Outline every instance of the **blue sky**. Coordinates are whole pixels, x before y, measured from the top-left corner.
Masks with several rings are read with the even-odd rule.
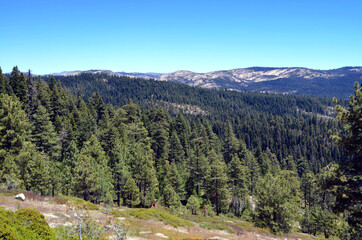
[[[0,66],[4,72],[10,72],[13,66],[18,65],[23,72],[30,69],[35,73],[41,74],[72,70],[109,69],[114,71],[163,72],[170,72],[178,70],[189,70],[199,72],[256,66],[285,67],[299,66],[320,69],[328,69],[346,66],[362,66],[362,1],[354,0],[335,1],[331,0],[269,0],[240,1],[224,0],[184,0],[154,1],[129,0],[125,1],[93,0],[81,1],[55,0],[37,1],[0,0]]]

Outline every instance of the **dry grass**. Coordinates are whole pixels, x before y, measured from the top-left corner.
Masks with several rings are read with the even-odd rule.
[[[201,215],[194,215],[172,214],[165,209],[160,208],[154,209],[126,209],[115,207],[111,208],[111,212],[103,206],[90,203],[78,198],[60,197],[44,197],[30,192],[15,190],[5,192],[0,190],[0,204],[6,209],[15,211],[19,208],[34,208],[43,213],[50,226],[54,227],[63,226],[69,226],[76,223],[76,221],[71,210],[69,210],[69,206],[77,207],[78,211],[83,214],[88,214],[96,223],[104,223],[110,219],[122,221],[125,225],[128,235],[136,238],[147,239],[163,239],[155,235],[158,233],[165,235],[169,239],[210,239],[214,238],[227,239],[257,239],[261,240],[286,239],[322,239],[301,233],[285,234],[281,236],[277,236],[264,229],[255,227],[249,222],[242,221],[238,218],[230,218],[225,216],[205,217]],[[25,193],[26,199],[24,202],[14,199],[15,194]]]

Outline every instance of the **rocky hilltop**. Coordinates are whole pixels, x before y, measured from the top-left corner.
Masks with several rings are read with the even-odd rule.
[[[82,73],[98,73],[117,76],[125,76],[137,78],[154,79],[164,81],[170,81],[198,87],[213,89],[224,89],[238,91],[256,91],[273,93],[294,94],[300,94],[333,97],[347,98],[353,89],[353,83],[359,80],[362,75],[362,67],[346,67],[329,70],[320,70],[297,67],[293,68],[278,68],[253,67],[249,68],[241,68],[237,69],[216,71],[204,73],[198,73],[185,70],[162,74],[162,73],[115,72],[108,70],[99,70],[75,71],[58,73],[53,75],[71,76],[78,75]]]

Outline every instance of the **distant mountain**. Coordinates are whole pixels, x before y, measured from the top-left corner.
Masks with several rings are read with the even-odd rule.
[[[199,73],[183,70],[165,74],[159,73],[141,73],[113,72],[109,70],[98,70],[80,71],[64,72],[53,75],[68,76],[78,75],[82,73],[100,73],[109,75],[161,80],[162,81],[170,81],[204,88],[215,89],[225,89],[237,91],[254,91],[274,93],[293,94],[316,95],[314,96],[348,98],[353,90],[353,83],[359,80],[362,75],[362,67],[345,67],[337,69],[327,70],[318,70],[298,67],[292,68],[278,68],[253,67],[249,68],[244,68],[203,73]]]
[[[138,78],[151,79],[159,79],[162,75],[162,73],[145,73],[133,72],[129,73],[125,72],[114,72],[110,70],[93,70],[81,71],[78,70],[74,71],[66,71],[59,73],[48,74],[46,75],[63,76],[75,76],[79,75],[83,73],[102,74],[105,74],[113,76],[125,76]]]
[[[347,98],[353,90],[353,83],[359,80],[362,75],[362,67],[347,67],[330,70],[317,70],[305,68],[273,68],[253,67],[251,68],[245,68],[222,71],[218,71],[206,73],[198,73],[187,71],[179,71],[161,75],[160,80],[177,82],[205,88],[226,89],[240,91],[250,91],[271,92],[289,94],[300,94],[333,97],[338,97]]]

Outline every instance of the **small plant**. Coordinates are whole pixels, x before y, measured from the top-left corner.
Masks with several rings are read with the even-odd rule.
[[[113,211],[111,212],[113,216],[132,217],[144,220],[153,219],[151,218],[157,219],[165,223],[166,224],[174,226],[172,227],[187,226],[192,226],[193,224],[189,221],[174,215],[164,210],[160,209],[130,209],[130,210],[119,212],[121,211]]]

